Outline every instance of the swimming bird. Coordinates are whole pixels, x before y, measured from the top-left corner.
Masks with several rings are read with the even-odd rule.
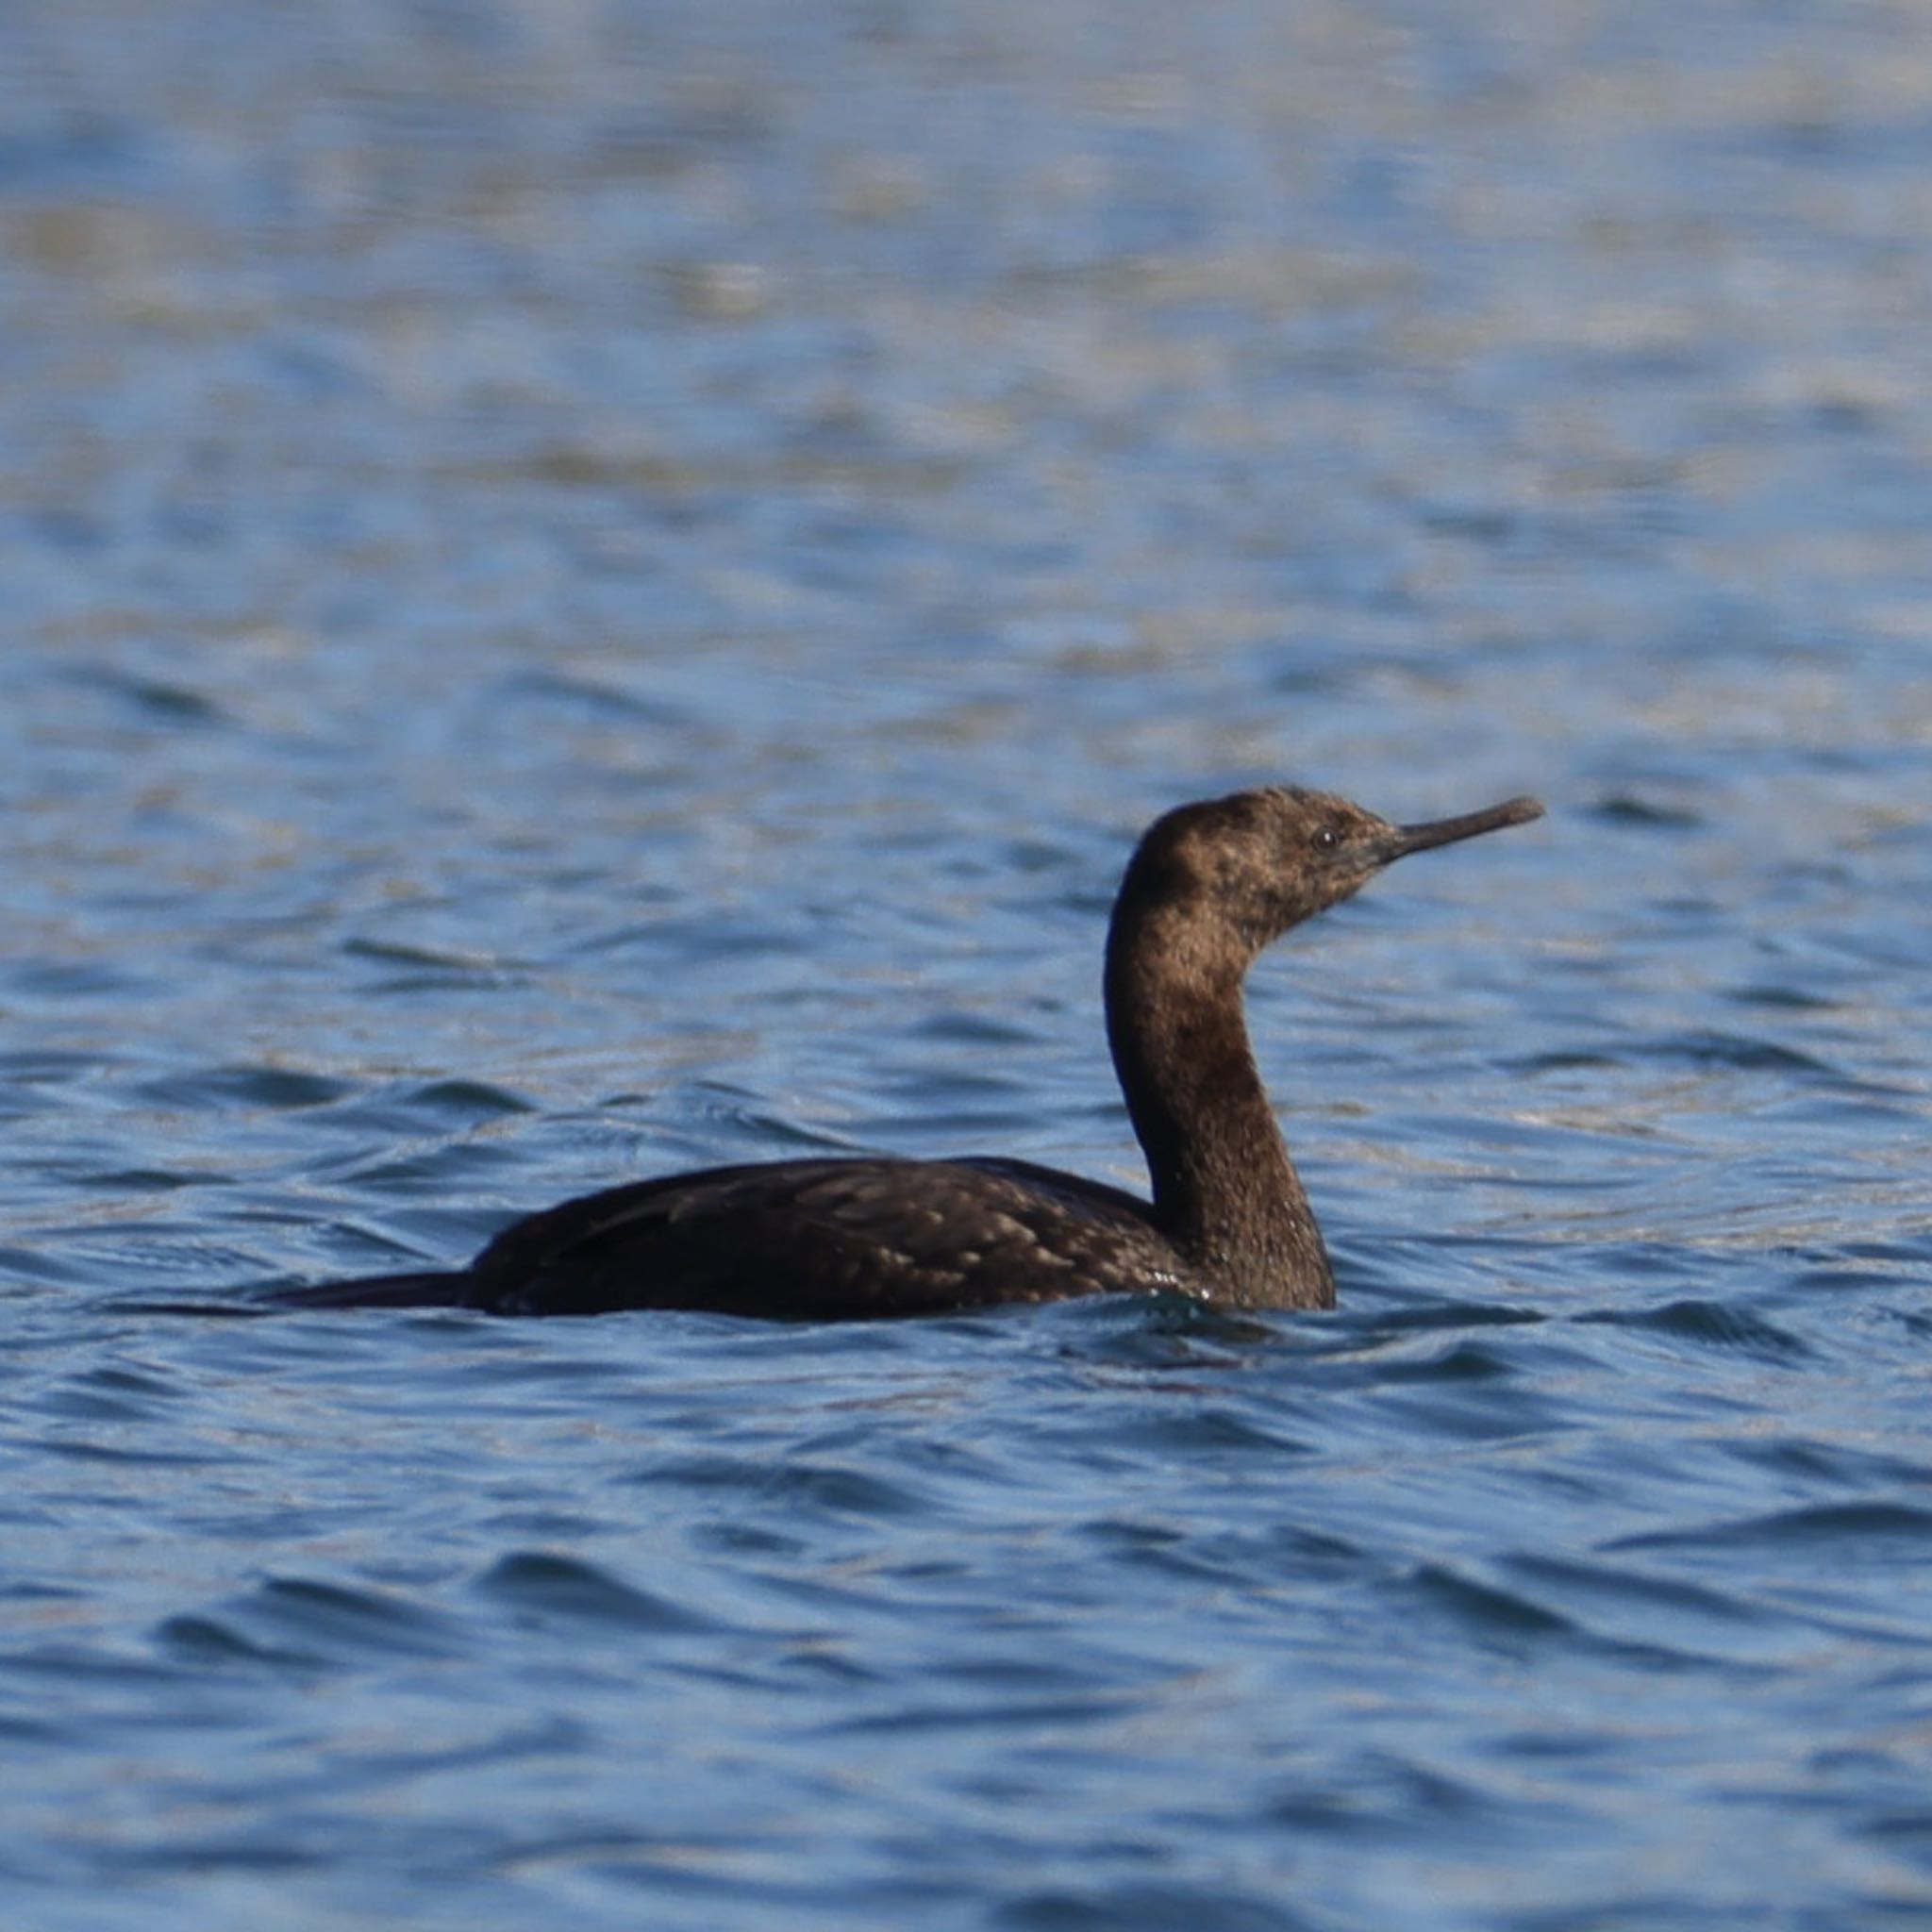
[[[1257,1071],[1244,1017],[1243,978],[1259,953],[1291,928],[1351,896],[1396,858],[1541,817],[1540,803],[1522,796],[1465,816],[1399,826],[1333,794],[1283,785],[1176,807],[1147,829],[1126,867],[1110,922],[1104,978],[1108,1037],[1125,1105],[1149,1169],[1153,1198],[1013,1158],[815,1158],[686,1172],[587,1194],[508,1225],[468,1267],[287,1290],[277,1299],[310,1307],[466,1307],[503,1315],[580,1315],[645,1307],[700,1309],[772,1319],[835,1320],[912,1316],[1113,1292],[1170,1292],[1244,1310],[1330,1307],[1335,1285],[1324,1240]]]

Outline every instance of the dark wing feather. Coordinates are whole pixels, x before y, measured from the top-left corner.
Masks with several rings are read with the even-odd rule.
[[[1149,1203],[1121,1188],[1015,1158],[970,1156],[949,1163],[1015,1181],[1041,1194],[1052,1196],[1075,1212],[1096,1219],[1150,1228],[1154,1225]]]
[[[722,1168],[648,1181],[583,1197],[510,1226],[487,1248],[474,1268],[475,1304],[505,1313],[591,1313],[624,1307],[688,1307],[771,1318],[843,1319],[930,1313],[1009,1301],[1041,1301],[1167,1281],[1185,1290],[1187,1270],[1150,1223],[1146,1207],[1123,1191],[1024,1162],[836,1159]]]

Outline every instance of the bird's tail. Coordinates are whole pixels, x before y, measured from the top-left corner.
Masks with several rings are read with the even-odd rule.
[[[379,1307],[450,1307],[469,1306],[474,1284],[470,1274],[460,1271],[425,1271],[270,1290],[260,1299],[279,1307],[315,1308]]]

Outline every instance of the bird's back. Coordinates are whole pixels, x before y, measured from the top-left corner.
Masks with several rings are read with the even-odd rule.
[[[1003,1302],[1046,1301],[1115,1289],[1183,1287],[1185,1271],[1139,1202],[1125,1192],[1025,1163],[994,1159],[934,1161],[862,1158],[804,1160],[706,1170],[609,1190],[569,1202],[508,1228],[481,1254],[473,1270],[473,1303],[505,1314],[591,1313],[628,1307],[687,1307],[772,1318],[846,1319],[920,1314]]]

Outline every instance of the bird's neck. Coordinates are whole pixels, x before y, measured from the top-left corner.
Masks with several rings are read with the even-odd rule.
[[[1248,1307],[1308,1307],[1333,1305],[1333,1279],[1317,1223],[1262,1087],[1248,1038],[1241,982],[1250,954],[1231,943],[1224,950],[1169,908],[1141,909],[1123,901],[1109,933],[1106,984],[1109,1043],[1130,1117],[1149,1164],[1156,1224],[1191,1265],[1213,1283],[1217,1296]]]

